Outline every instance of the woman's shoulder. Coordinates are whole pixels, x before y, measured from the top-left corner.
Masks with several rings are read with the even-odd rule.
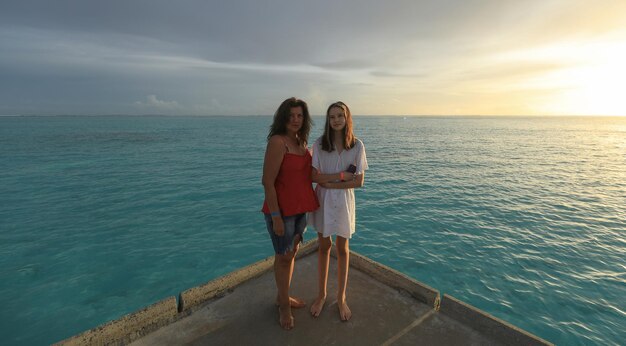
[[[272,135],[268,140],[268,143],[271,144],[283,144],[285,143],[285,139],[284,136],[279,134],[274,134],[276,135]]]
[[[274,134],[267,140],[270,141],[284,141],[284,135],[280,134]]]
[[[286,147],[286,143],[284,137],[281,135],[272,135],[268,140],[268,149],[275,150],[279,150],[279,148],[282,148],[284,151]]]

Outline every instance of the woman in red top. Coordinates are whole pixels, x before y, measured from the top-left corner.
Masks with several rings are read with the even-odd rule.
[[[307,143],[312,121],[305,101],[290,97],[281,104],[275,114],[268,138],[268,142],[265,155],[262,181],[265,193],[265,200],[262,211],[264,212],[268,231],[272,239],[275,252],[274,269],[278,293],[277,302],[279,306],[280,325],[285,329],[293,329],[294,323],[290,307],[299,308],[306,306],[303,300],[289,296],[289,289],[294,266],[294,260],[306,226],[306,213],[318,209],[319,203],[312,187],[311,172],[311,155],[307,148]]]

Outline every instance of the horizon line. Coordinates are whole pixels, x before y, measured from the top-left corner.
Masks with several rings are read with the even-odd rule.
[[[182,114],[0,114],[0,117],[117,117],[204,117],[270,117],[274,115],[270,114],[239,114],[221,115],[215,114],[211,115],[207,114],[202,115]],[[353,114],[353,116],[374,117],[626,117],[626,115],[606,115],[570,114],[552,115],[544,114],[540,115],[522,114],[501,114],[497,115],[491,114],[407,114],[403,115],[397,114]],[[311,114],[312,117],[322,117],[326,114]]]

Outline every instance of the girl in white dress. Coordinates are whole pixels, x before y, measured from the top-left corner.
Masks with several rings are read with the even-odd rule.
[[[319,293],[310,310],[314,317],[319,316],[325,303],[330,251],[332,244],[331,236],[336,234],[336,239],[338,270],[338,282],[337,303],[341,320],[346,321],[350,319],[351,312],[346,302],[346,292],[349,263],[349,240],[355,231],[355,200],[354,189],[362,186],[364,182],[364,172],[368,167],[364,146],[362,142],[354,136],[352,128],[352,117],[348,106],[341,102],[337,102],[328,106],[324,133],[312,146],[313,153],[312,162],[312,180],[317,183],[316,192],[320,205],[319,209],[309,214],[308,223],[316,229],[319,241],[318,256],[318,267]]]

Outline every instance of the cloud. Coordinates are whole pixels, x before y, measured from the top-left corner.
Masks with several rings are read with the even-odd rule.
[[[182,108],[177,101],[169,101],[159,100],[156,95],[148,95],[144,101],[137,101],[133,103],[138,108],[150,111],[163,112],[172,113],[170,112],[183,110],[183,106]]]
[[[377,77],[381,77],[402,78],[415,78],[415,79],[428,77],[430,75],[426,73],[408,73],[394,72],[378,70],[374,71],[370,72],[371,75]]]
[[[188,0],[176,4],[165,0],[150,0],[93,2],[26,0],[0,5],[0,112],[8,113],[132,114],[150,112],[198,114],[273,114],[276,103],[291,95],[323,102],[335,99],[363,101],[365,106],[383,104],[383,100],[405,95],[409,105],[417,94],[428,95],[435,90],[443,95],[437,102],[447,103],[445,96],[469,84],[483,83],[490,91],[499,92],[529,78],[556,70],[567,59],[520,61],[493,58],[518,50],[525,53],[531,47],[539,47],[568,39],[578,42],[581,34],[590,39],[624,22],[626,5],[613,1],[610,6],[578,0],[506,2],[491,0],[466,0],[426,1],[400,0],[389,2],[370,0],[298,2],[283,0],[268,2],[245,0],[231,2]],[[400,113],[395,104],[377,112]],[[324,113],[325,105],[311,107]]]
[[[347,59],[345,60],[340,60],[325,62],[312,63],[313,66],[317,66],[325,69],[336,70],[355,70],[371,68],[377,64],[361,59]]]

